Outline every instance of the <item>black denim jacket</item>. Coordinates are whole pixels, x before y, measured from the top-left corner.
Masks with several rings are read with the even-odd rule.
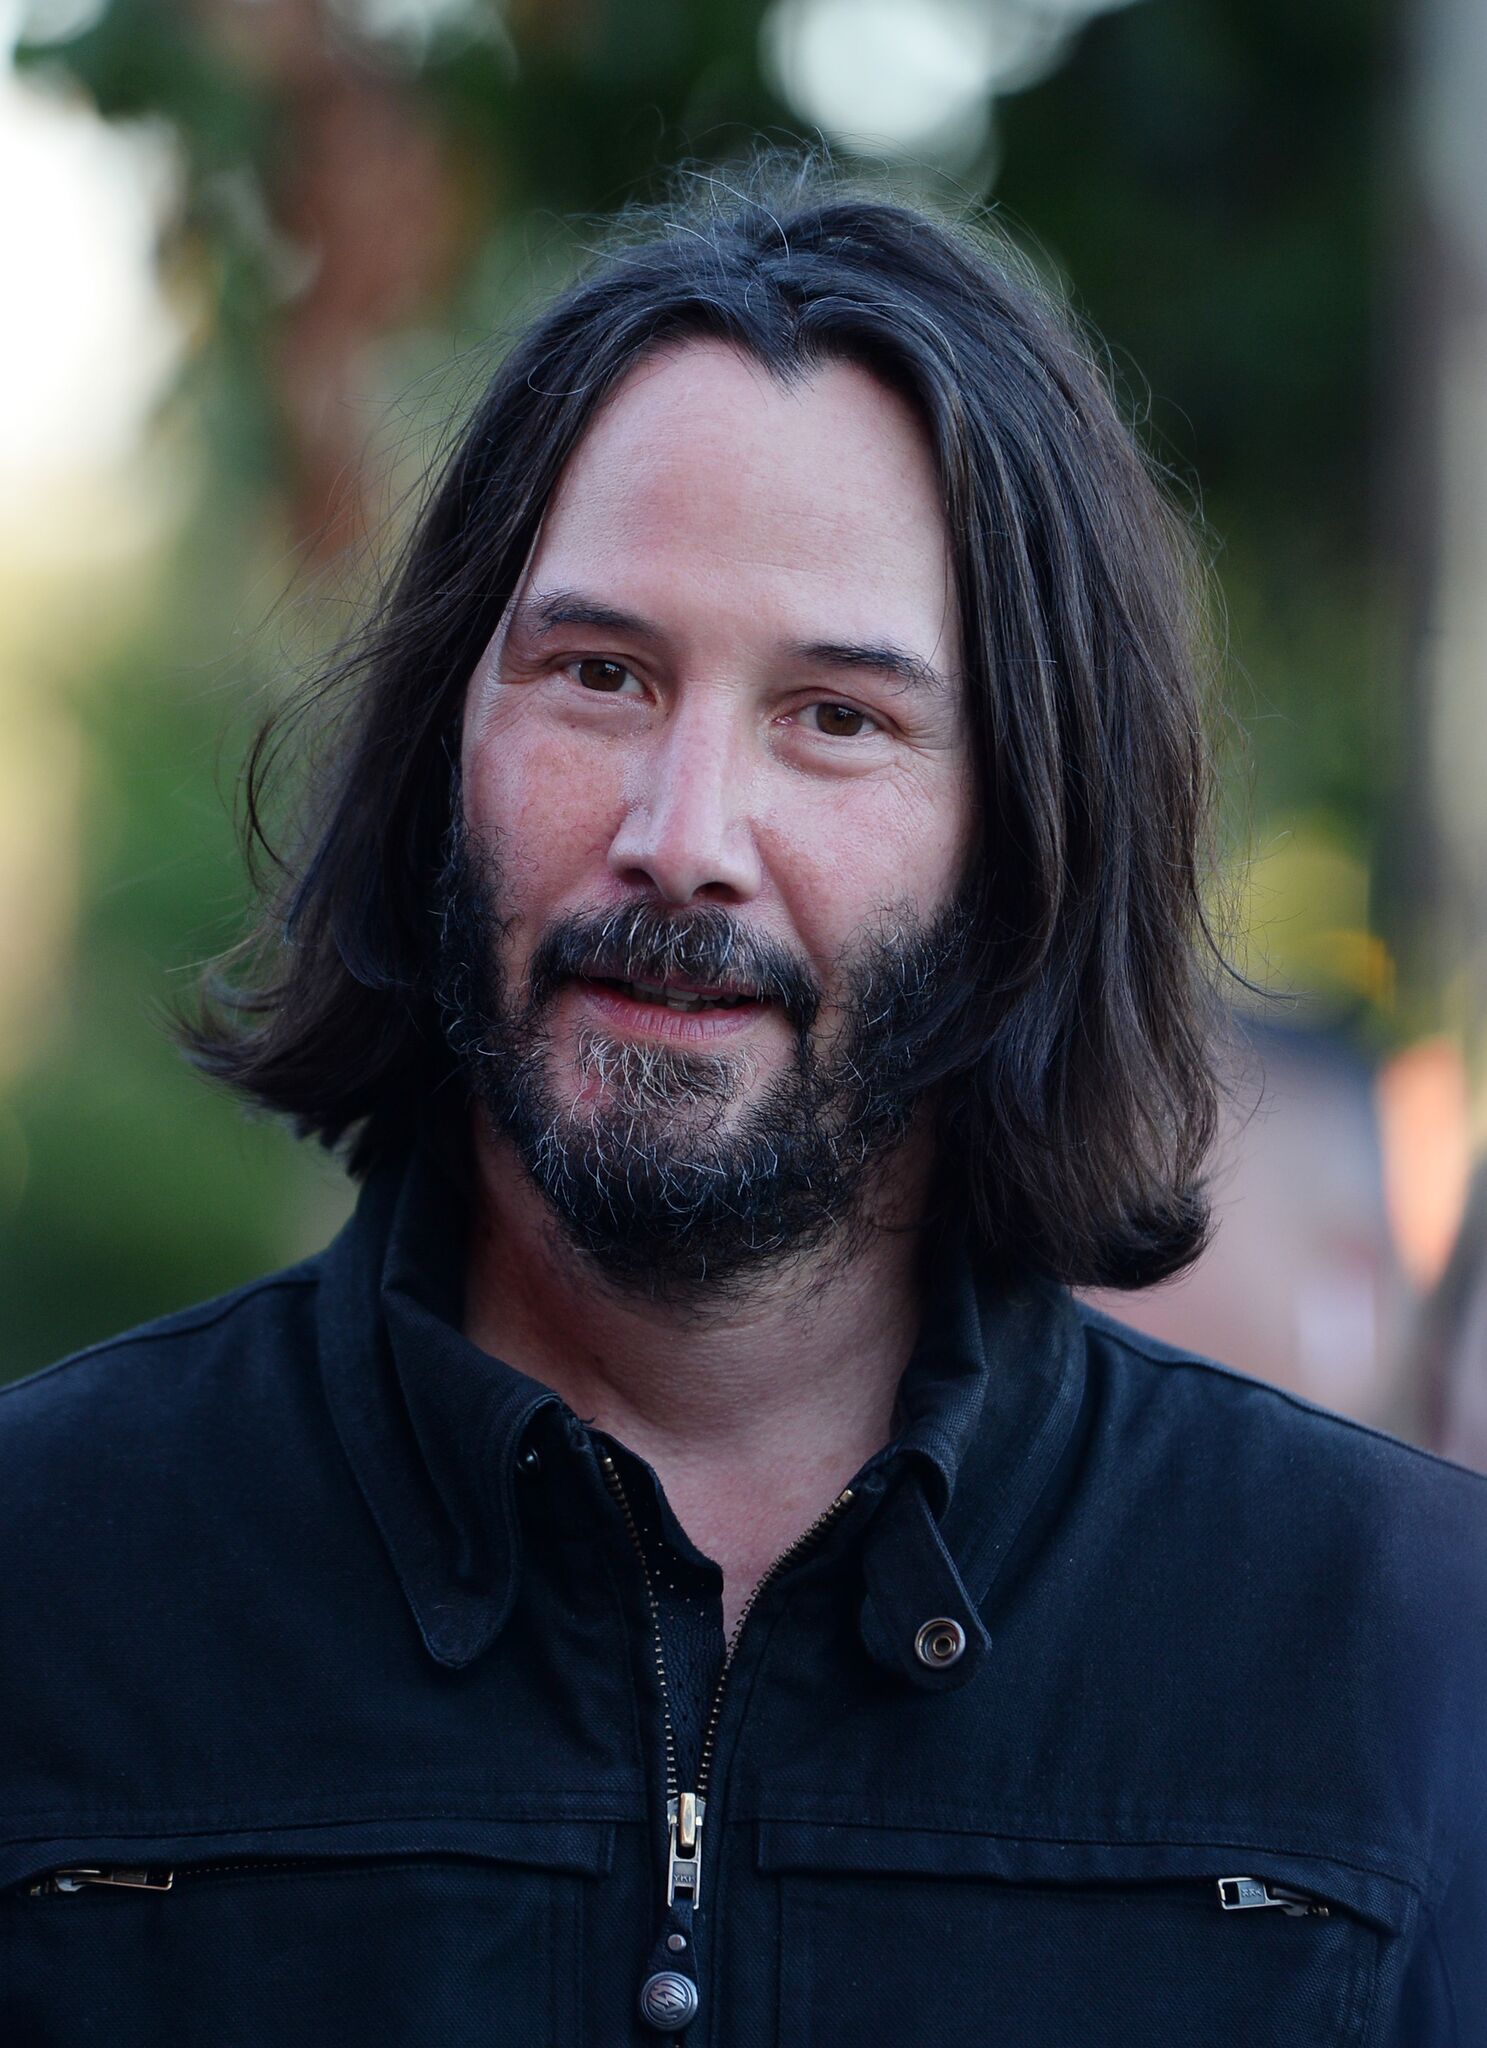
[[[426,1165],[373,1180],[348,1228],[322,1258],[53,1367],[0,1398],[0,2044],[147,2048],[652,2044],[680,2022],[688,2048],[937,2043],[1047,2048],[1487,2044],[1487,1484],[1454,1467],[1125,1331],[1040,1283],[1000,1290],[947,1250],[900,1401],[901,1434],[764,1585],[725,1669],[702,1787],[671,1778],[649,1573],[631,1527],[647,1477],[539,1385],[474,1350],[458,1332],[462,1221],[455,1196]]]

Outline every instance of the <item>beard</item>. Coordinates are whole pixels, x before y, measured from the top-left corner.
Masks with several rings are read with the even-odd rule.
[[[675,1302],[733,1299],[786,1259],[833,1249],[848,1257],[862,1222],[862,1198],[873,1172],[906,1136],[918,1101],[927,1045],[963,960],[970,920],[954,905],[927,925],[900,911],[886,912],[837,964],[833,979],[841,1023],[826,1047],[814,1031],[824,993],[811,968],[788,949],[715,905],[666,911],[652,903],[562,917],[542,931],[520,991],[510,988],[501,962],[503,885],[496,855],[474,847],[458,812],[440,877],[436,992],[447,1043],[493,1132],[509,1139],[568,1242],[617,1290]],[[573,978],[729,985],[775,1007],[791,1028],[791,1059],[766,1080],[753,1053],[641,1043],[586,1025],[576,1035],[572,1062],[559,1065],[548,1026],[557,994]]]

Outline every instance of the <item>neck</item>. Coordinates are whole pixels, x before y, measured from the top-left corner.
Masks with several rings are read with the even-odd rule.
[[[621,1441],[652,1465],[689,1536],[724,1568],[726,1612],[733,1613],[764,1570],[889,1438],[896,1390],[918,1330],[920,1233],[904,1222],[921,1211],[928,1175],[923,1146],[911,1140],[892,1160],[849,1243],[819,1249],[803,1261],[781,1263],[716,1308],[639,1298],[613,1290],[565,1242],[510,1146],[481,1131],[476,1137],[477,1189],[466,1298],[466,1333],[476,1344],[554,1389],[579,1416]]]

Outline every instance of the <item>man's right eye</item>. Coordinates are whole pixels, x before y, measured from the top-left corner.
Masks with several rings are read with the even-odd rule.
[[[597,692],[617,694],[623,691],[627,683],[633,683],[639,688],[638,679],[620,662],[602,658],[585,658],[573,664],[570,671],[583,688]]]

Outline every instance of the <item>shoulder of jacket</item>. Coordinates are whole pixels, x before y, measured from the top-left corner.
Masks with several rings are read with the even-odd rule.
[[[137,1374],[158,1366],[168,1371],[184,1369],[193,1354],[209,1345],[215,1350],[220,1342],[251,1344],[298,1298],[315,1289],[319,1279],[319,1256],[254,1280],[226,1294],[167,1315],[98,1342],[0,1388],[0,1447],[16,1432],[25,1433],[28,1422],[62,1412],[85,1410],[113,1389],[128,1396],[137,1384]]]
[[[1249,1438],[1270,1443],[1278,1455],[1291,1459],[1313,1457],[1340,1470],[1374,1474],[1374,1484],[1395,1485],[1407,1494],[1432,1493],[1458,1496],[1468,1512],[1487,1519],[1487,1476],[1371,1425],[1326,1408],[1295,1393],[1132,1328],[1101,1309],[1075,1299],[1090,1352],[1116,1358],[1156,1388],[1191,1396],[1182,1403],[1188,1418],[1205,1409],[1223,1429],[1216,1441],[1232,1445],[1228,1430],[1243,1425]]]

